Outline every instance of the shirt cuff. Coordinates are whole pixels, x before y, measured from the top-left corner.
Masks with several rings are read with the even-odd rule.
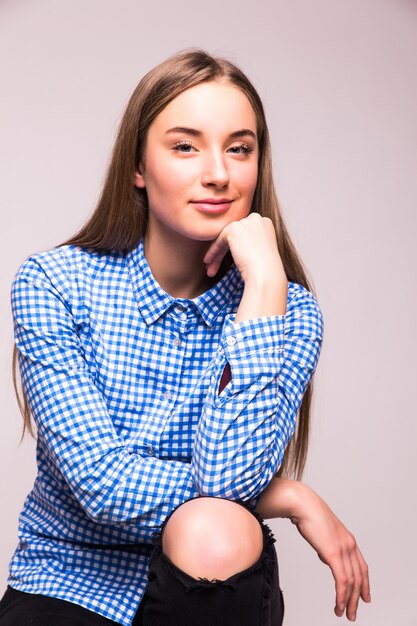
[[[283,352],[284,348],[284,337],[285,315],[264,317],[245,320],[236,324],[234,322],[235,314],[231,314],[226,316],[220,344],[227,360],[235,358],[255,352],[261,351],[276,351]]]
[[[277,376],[284,362],[284,347],[285,343],[284,332],[285,316],[272,316],[245,320],[236,324],[234,322],[235,315],[227,315],[225,322],[219,348],[222,368],[228,362],[231,370],[231,382],[228,386],[229,393],[234,394],[248,387],[258,380],[262,387]]]

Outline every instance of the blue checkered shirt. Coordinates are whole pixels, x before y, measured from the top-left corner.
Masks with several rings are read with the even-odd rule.
[[[19,519],[19,544],[11,560],[9,586],[25,592],[43,594],[76,603],[124,626],[130,626],[145,590],[152,537],[172,510],[190,498],[207,495],[245,501],[254,509],[262,492],[282,463],[284,451],[293,433],[303,394],[316,368],[322,344],[323,318],[315,297],[300,284],[289,282],[286,314],[233,322],[243,291],[243,282],[235,265],[209,290],[194,299],[175,298],[162,290],[150,271],[141,241],[130,253],[99,254],[70,244],[33,255],[21,265],[12,285],[12,306],[22,382],[37,429],[37,476]],[[230,364],[231,380],[219,394],[219,383],[226,364]]]

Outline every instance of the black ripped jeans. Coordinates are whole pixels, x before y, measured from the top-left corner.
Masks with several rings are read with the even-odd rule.
[[[242,502],[238,502],[253,514],[260,523],[263,533],[263,551],[258,561],[248,568],[231,576],[225,580],[208,580],[203,578],[195,579],[174,565],[162,550],[162,536],[165,526],[173,512],[166,518],[154,541],[155,545],[149,563],[148,581],[143,598],[134,621],[135,626],[281,626],[284,614],[284,604],[279,579],[277,556],[274,544],[275,539],[271,530],[259,515]]]
[[[218,580],[195,579],[174,565],[162,550],[162,533],[173,511],[165,520],[160,530],[155,534],[148,572],[148,582],[143,597],[131,626],[281,626],[284,613],[283,598],[279,583],[278,567],[274,535],[261,517],[244,503],[238,502],[253,514],[261,524],[263,535],[263,550],[259,560],[247,569],[237,573],[222,581]],[[0,626],[103,626],[115,623],[78,605],[51,597],[17,591],[9,587],[0,602]]]

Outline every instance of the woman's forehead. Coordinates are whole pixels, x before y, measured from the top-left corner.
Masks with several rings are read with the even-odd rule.
[[[256,116],[248,97],[238,88],[231,84],[217,81],[211,81],[196,85],[182,92],[165,107],[154,120],[155,130],[166,132],[175,127],[191,127],[202,132],[210,132],[214,130],[229,129],[233,126],[237,128],[247,128],[256,133]]]

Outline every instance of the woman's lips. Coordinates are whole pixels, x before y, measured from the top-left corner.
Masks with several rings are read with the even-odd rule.
[[[232,201],[225,202],[216,203],[200,202],[191,202],[199,211],[207,213],[215,214],[222,213],[226,211],[231,207]]]

